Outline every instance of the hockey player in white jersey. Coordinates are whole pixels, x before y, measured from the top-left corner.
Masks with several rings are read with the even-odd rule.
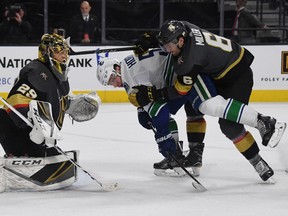
[[[169,55],[166,59],[166,63],[162,69],[155,67],[159,70],[155,77],[153,77],[153,64],[150,64],[148,60],[146,63],[150,69],[144,75],[144,71],[140,66],[136,67],[134,66],[142,63],[141,59],[151,59],[159,57],[153,54],[155,50],[151,50],[142,56],[137,57],[132,55],[125,58],[118,66],[121,67],[121,77],[120,72],[116,72],[113,64],[107,67],[99,74],[99,66],[98,71],[98,78],[102,84],[104,76],[107,84],[113,82],[114,76],[121,80],[129,96],[128,96],[131,103],[138,107],[142,107],[150,113],[154,108],[154,112],[162,107],[155,106],[155,101],[151,100],[151,98],[157,98],[157,89],[161,88],[161,83],[153,84],[156,78],[161,78],[158,74],[162,74],[162,82],[165,83],[163,76],[167,81],[164,70],[168,68],[171,68],[169,62]],[[181,98],[189,98],[190,101],[193,101],[193,105],[194,109],[198,110],[202,113],[236,122],[242,124],[248,125],[258,129],[262,133],[265,125],[258,121],[258,117],[259,113],[250,107],[233,99],[226,100],[221,96],[216,94],[213,84],[206,76],[199,75],[190,92]],[[160,151],[166,158],[169,153],[174,153],[176,148],[169,144],[167,146],[167,139],[161,138],[159,143],[156,136],[155,137]],[[247,145],[243,144],[235,146],[241,154],[245,157],[245,153],[249,152],[252,155],[258,155],[259,149],[252,145]],[[268,178],[263,178],[263,173],[259,174],[263,181],[267,181],[274,173],[272,169],[267,170],[263,170],[263,172],[269,172]],[[151,86],[151,92],[145,90],[143,95],[141,95],[141,88],[147,88],[142,84],[147,82],[146,86]],[[266,133],[270,133],[270,139],[276,133],[272,128],[268,131],[266,127]],[[175,110],[178,110],[182,103],[178,101]],[[169,101],[168,99],[167,103],[175,103],[175,100]],[[130,71],[133,67],[138,69],[135,71]],[[165,99],[160,99],[161,103],[165,103]],[[102,61],[102,70],[105,63],[105,61]],[[150,99],[149,93],[154,94]],[[285,130],[285,123],[284,126],[281,130]],[[171,83],[173,83],[173,79],[171,79]]]
[[[192,174],[199,175],[199,169],[202,165],[202,157],[204,146],[203,140],[204,140],[206,128],[206,122],[202,114],[195,113],[190,102],[185,99],[181,99],[179,103],[167,103],[164,101],[153,103],[144,107],[138,106],[138,119],[140,124],[147,129],[151,129],[151,123],[155,129],[155,139],[158,144],[160,152],[166,157],[159,163],[154,163],[154,171],[156,175],[179,175],[184,174],[179,171],[179,167],[175,161],[168,157],[166,148],[174,148],[171,152],[175,152],[177,159],[181,161],[185,160],[185,167],[192,170]],[[168,68],[164,70],[167,58],[167,54],[163,52],[159,49],[155,49],[145,56],[140,57],[132,56],[128,56],[121,64],[118,60],[110,58],[103,58],[99,63],[97,70],[97,77],[102,85],[112,85],[115,87],[124,87],[129,96],[134,92],[133,87],[143,84],[148,85],[156,85],[159,90],[174,80],[172,71]],[[189,144],[189,153],[185,151],[185,159],[182,155],[183,142],[179,141],[177,124],[170,114],[175,114],[184,103],[187,117],[186,123],[187,133],[187,137]],[[176,173],[170,172],[173,167]],[[162,74],[157,72],[162,70]],[[164,79],[166,76],[166,82]]]

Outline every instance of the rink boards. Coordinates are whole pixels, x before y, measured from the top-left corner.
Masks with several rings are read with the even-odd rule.
[[[254,84],[251,101],[256,102],[288,102],[288,46],[278,45],[269,46],[245,46],[255,57],[252,67],[254,74]],[[132,53],[132,51],[124,51],[122,52],[117,52],[103,53],[99,55],[94,54],[73,56],[72,55],[69,61],[69,76],[71,88],[74,94],[96,91],[101,98],[102,102],[128,102],[127,96],[123,88],[103,87],[98,81],[96,77],[97,59],[107,56],[121,60]],[[34,46],[11,47],[8,46],[4,47],[0,47],[0,95],[5,98],[12,87],[14,81],[22,67],[37,57],[38,47]],[[73,47],[73,50],[78,51],[113,48],[110,46],[93,47],[91,46]]]

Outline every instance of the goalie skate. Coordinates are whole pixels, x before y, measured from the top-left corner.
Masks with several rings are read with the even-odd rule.
[[[268,144],[271,148],[275,148],[279,143],[285,131],[287,124],[284,122],[276,122],[275,126],[275,130],[268,143]]]

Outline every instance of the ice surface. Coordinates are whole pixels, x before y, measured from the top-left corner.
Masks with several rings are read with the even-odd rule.
[[[162,159],[153,138],[153,132],[142,128],[138,123],[136,109],[131,104],[101,104],[98,115],[90,122],[72,124],[69,118],[65,119],[63,134],[64,140],[58,144],[63,150],[80,149],[80,165],[87,170],[98,180],[106,184],[117,182],[123,188],[114,192],[104,192],[97,184],[81,171],[79,173],[79,181],[72,186],[64,190],[45,192],[7,192],[0,194],[0,211],[2,216],[27,216],[71,216],[76,215],[91,216],[162,216],[185,216],[189,215],[200,216],[232,216],[269,216],[274,215],[283,216],[288,214],[288,174],[284,171],[288,166],[288,132],[286,131],[279,145],[274,149],[262,146],[260,136],[255,128],[246,127],[254,136],[258,143],[263,157],[275,171],[276,184],[272,185],[264,184],[253,168],[236,149],[233,145],[220,131],[216,118],[206,116],[207,124],[207,134],[205,140],[204,161],[200,177],[196,178],[209,190],[201,193],[195,190],[192,185],[192,179],[188,177],[158,177],[153,174],[153,163]],[[251,106],[263,114],[271,115],[282,121],[288,122],[288,103],[252,103]],[[181,138],[184,142],[184,148],[188,149],[185,128],[185,114],[182,108],[175,117],[177,120]]]

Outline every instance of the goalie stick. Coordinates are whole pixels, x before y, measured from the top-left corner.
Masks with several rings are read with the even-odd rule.
[[[70,55],[81,55],[92,54],[96,54],[109,52],[113,52],[128,51],[133,50],[137,47],[133,46],[131,46],[129,47],[112,48],[102,49],[91,50],[81,51],[74,51],[70,46]]]
[[[174,155],[169,152],[167,152],[171,158],[175,161],[186,174],[193,179],[192,185],[196,190],[201,191],[203,192],[207,190],[191,173],[176,159]],[[156,133],[157,132],[155,127],[154,127],[151,122],[150,125],[154,133]]]
[[[54,146],[54,147],[58,152],[64,156],[74,165],[81,170],[87,175],[103,189],[103,190],[108,191],[114,191],[118,189],[119,189],[119,187],[118,183],[114,183],[110,185],[105,185],[94,177],[86,170],[81,166],[74,160],[67,155],[64,151],[57,146]],[[24,116],[12,106],[4,99],[1,97],[0,96],[0,100],[10,109],[19,117],[29,126],[32,128],[33,128],[33,124]]]

